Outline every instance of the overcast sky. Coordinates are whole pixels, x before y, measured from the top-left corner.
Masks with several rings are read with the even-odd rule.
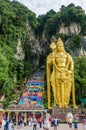
[[[24,4],[26,6],[32,11],[35,12],[37,16],[43,14],[47,14],[45,13],[52,9],[56,11],[57,13],[63,4],[64,5],[66,6],[70,4],[70,3],[74,3],[76,7],[77,5],[78,7],[78,5],[82,7],[82,9],[84,9],[86,13],[86,0],[15,0],[17,1]]]

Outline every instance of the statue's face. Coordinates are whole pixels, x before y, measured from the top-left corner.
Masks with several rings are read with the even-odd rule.
[[[57,48],[58,51],[64,51],[64,49],[63,45],[58,45]]]

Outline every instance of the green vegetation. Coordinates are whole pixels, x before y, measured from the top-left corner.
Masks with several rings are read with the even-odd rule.
[[[75,35],[69,43],[69,46],[71,50],[75,51],[77,49],[81,48],[81,39],[82,39],[81,35]]]
[[[86,96],[86,57],[77,57],[79,58],[75,57],[74,59],[75,63],[75,84],[76,90],[76,94],[77,102],[79,98],[85,98]],[[77,96],[78,95],[80,96]]]
[[[22,90],[22,83],[24,82],[25,76],[30,76],[33,72],[33,64],[31,61],[31,57],[29,60],[26,56],[25,59],[26,60],[17,60],[15,57],[18,40],[19,39],[21,39],[22,46],[26,53],[30,54],[30,46],[25,50],[25,47],[29,39],[27,41],[27,28],[26,26],[27,24],[31,26],[34,31],[37,25],[36,15],[25,7],[25,6],[15,1],[11,2],[8,0],[0,0],[0,96],[4,95],[5,99],[3,102],[3,104],[9,104],[11,100],[14,100],[18,98]],[[15,96],[12,95],[14,94]],[[28,52],[29,50],[29,53]]]

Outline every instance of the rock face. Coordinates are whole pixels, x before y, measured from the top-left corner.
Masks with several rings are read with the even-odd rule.
[[[23,50],[22,44],[21,43],[21,39],[18,39],[18,42],[16,50],[17,50],[16,55],[15,53],[15,58],[18,60],[23,60],[25,58],[25,54]]]
[[[44,33],[43,33],[41,37],[36,37],[34,32],[29,24],[30,23],[26,24],[26,28],[28,35],[27,33],[28,37],[28,40],[29,38],[27,45],[25,46],[29,46],[29,44],[31,48],[31,52],[34,53],[34,58],[32,59],[36,66],[38,66],[40,61],[40,56],[44,56],[45,60],[47,58],[45,57],[49,54],[50,50],[50,43],[47,39]],[[60,27],[58,33],[60,34],[67,35],[71,34],[69,35],[75,35],[80,34],[81,30],[81,27],[79,23],[72,23],[68,26],[66,26],[62,23]],[[75,51],[71,50],[69,46],[69,45],[66,46],[70,49],[68,49],[69,50],[71,55],[76,56],[86,56],[86,37],[83,37],[82,39],[81,48],[77,48],[73,50]],[[25,54],[23,49],[22,44],[20,39],[18,39],[18,44],[16,50],[17,48],[17,54],[16,52],[15,57],[17,60],[21,60],[25,58]],[[68,42],[70,41],[68,40],[69,41],[63,44],[68,44]]]
[[[86,56],[86,36],[84,36],[82,40],[82,44],[79,54],[81,56]]]
[[[69,52],[72,56],[86,56],[86,36],[82,37],[81,41],[80,45],[81,44],[80,48],[75,48],[73,49],[74,50],[70,49],[69,41],[70,43],[71,39],[69,39],[65,42],[65,46]]]
[[[32,52],[37,53],[41,53],[41,49],[40,44],[38,40],[38,38],[37,40],[33,30],[32,29],[28,23],[26,26],[28,34],[29,40],[29,45],[31,45],[32,49],[31,47]]]
[[[68,26],[65,26],[62,22],[62,26],[61,24],[59,31],[59,34],[63,34],[67,35],[71,34],[69,35],[74,34],[79,34],[81,30],[81,27],[79,23],[75,24],[77,23],[72,23]]]
[[[33,61],[37,67],[39,64],[39,56],[42,52],[42,50],[40,42],[36,37],[34,32],[28,23],[27,25],[26,23],[27,33],[28,31],[29,42],[26,44],[31,46],[31,52],[35,54],[35,56],[33,60]]]

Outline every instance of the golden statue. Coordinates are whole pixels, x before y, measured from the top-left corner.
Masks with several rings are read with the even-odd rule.
[[[48,100],[48,108],[52,107],[50,105],[50,95],[51,87],[52,85],[52,89],[54,97],[54,105],[58,105],[61,108],[68,108],[69,103],[70,99],[70,94],[72,90],[72,95],[73,107],[76,108],[77,108],[75,100],[75,96],[74,79],[74,73],[73,71],[74,67],[74,63],[71,56],[64,50],[64,46],[62,41],[59,37],[58,40],[56,44],[53,41],[50,46],[50,47],[52,50],[52,51],[47,57],[46,70],[47,68],[47,84]]]

